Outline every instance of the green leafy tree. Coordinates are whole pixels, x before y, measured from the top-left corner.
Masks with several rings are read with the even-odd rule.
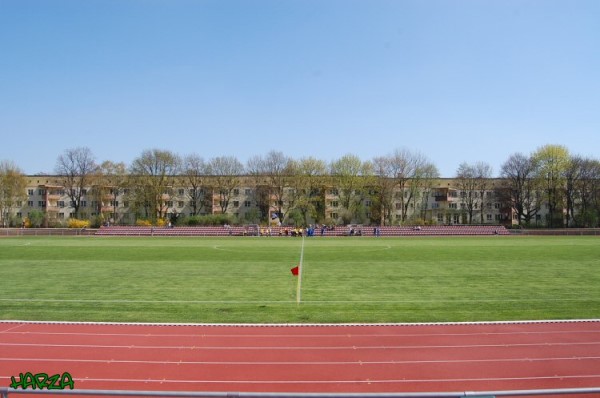
[[[342,206],[342,217],[345,224],[349,224],[353,219],[357,219],[364,212],[364,201],[365,197],[364,190],[371,186],[373,182],[372,164],[369,162],[364,162],[356,155],[348,154],[332,162],[330,166],[331,175],[334,186],[339,189],[340,202]]]
[[[565,223],[562,210],[566,207],[565,198],[566,173],[570,162],[570,154],[566,147],[558,145],[546,145],[539,148],[532,156],[536,169],[536,177],[543,191],[544,199],[548,208],[548,214],[547,225],[550,227],[563,227]]]
[[[17,206],[19,202],[26,200],[26,195],[27,179],[20,169],[13,162],[7,161],[2,161],[0,164],[0,221],[1,225],[5,227],[10,225],[10,222],[12,213]]]
[[[45,214],[41,211],[36,209],[29,212],[28,217],[31,227],[38,228],[42,226],[45,220]]]

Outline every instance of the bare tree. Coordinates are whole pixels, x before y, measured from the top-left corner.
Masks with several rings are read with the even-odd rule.
[[[484,162],[477,162],[474,167],[477,185],[477,188],[479,192],[480,202],[480,223],[483,224],[484,222],[484,210],[489,206],[491,206],[491,202],[488,202],[488,192],[494,192],[490,190],[492,183],[492,167],[488,164]]]
[[[183,164],[183,176],[187,184],[190,188],[187,192],[187,198],[190,199],[190,204],[192,208],[192,215],[198,215],[205,208],[211,205],[210,195],[207,194],[207,177],[210,173],[210,166],[204,162],[203,158],[196,154],[192,154],[185,157]]]
[[[398,190],[397,195],[400,202],[401,220],[404,223],[407,219],[411,205],[414,206],[418,199],[424,186],[429,184],[429,178],[437,178],[437,168],[422,154],[418,152],[413,152],[406,149],[397,149],[391,156],[392,167],[394,177]]]
[[[142,208],[145,214],[145,217],[153,220],[166,218],[168,208],[167,203],[171,197],[175,176],[179,174],[181,161],[177,155],[169,151],[156,149],[142,151],[141,155],[133,161],[130,170],[130,178],[132,182],[133,188],[134,199],[137,206]]]
[[[420,200],[420,217],[424,222],[427,217],[429,197],[440,176],[439,171],[433,163],[426,161],[417,171],[413,180],[414,189],[418,189]]]
[[[579,226],[586,227],[598,227],[600,224],[600,161],[593,159],[585,158],[581,166],[581,174],[580,187],[581,197],[580,206],[577,218]]]
[[[468,215],[468,220],[469,224],[472,224],[475,211],[480,207],[477,173],[475,167],[464,162],[460,164],[456,174],[457,187],[461,190],[461,195],[462,203],[465,205],[465,209]]]
[[[381,225],[391,225],[393,221],[393,195],[396,184],[395,175],[395,170],[393,165],[393,161],[389,156],[375,157],[372,162],[374,174],[376,178],[374,182],[372,198],[373,200],[373,210],[374,221]]]
[[[575,208],[577,203],[581,203],[581,183],[583,170],[584,160],[581,156],[574,156],[569,159],[568,165],[565,170],[565,194],[567,215],[566,216],[566,226],[575,226],[576,220]]]
[[[518,225],[529,224],[538,213],[540,209],[539,196],[536,186],[535,173],[535,165],[531,158],[520,153],[514,153],[501,167],[501,171],[500,175],[503,179],[500,191],[501,198],[516,212]]]
[[[262,175],[266,178],[270,191],[274,209],[276,214],[280,220],[284,220],[288,210],[293,207],[286,203],[287,199],[286,190],[290,183],[290,178],[292,174],[292,159],[278,151],[271,151],[261,160]]]
[[[94,173],[98,170],[95,162],[95,158],[91,150],[86,147],[78,147],[71,149],[67,149],[63,154],[58,157],[55,172],[59,176],[74,209],[74,214],[77,219],[80,215],[80,208],[83,197],[86,191],[91,184]]]
[[[210,159],[208,170],[214,184],[214,189],[219,196],[219,207],[222,214],[225,214],[228,208],[231,196],[234,189],[239,187],[240,183],[240,178],[244,172],[244,166],[238,159],[232,156],[223,156]]]
[[[117,200],[127,185],[128,178],[126,165],[122,162],[117,163],[110,161],[104,161],[99,165],[96,177],[95,190],[98,196],[97,201],[99,214],[105,209],[111,209],[108,216],[108,221],[112,223],[119,222],[118,204]],[[105,198],[110,200],[110,203],[105,203]],[[105,221],[107,216],[103,215]]]
[[[600,187],[600,163],[596,160],[579,156],[575,156],[570,159],[569,165],[566,170],[565,177],[566,182],[565,189],[565,193],[567,209],[567,220],[568,226],[587,227],[594,227],[598,225],[600,214],[599,209],[597,205],[599,197]]]

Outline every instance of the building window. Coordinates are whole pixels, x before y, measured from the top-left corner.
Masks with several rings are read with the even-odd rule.
[[[45,190],[43,189],[39,189],[38,192],[39,195],[43,195],[45,194]]]
[[[178,201],[178,208],[183,208],[184,206],[184,201]]]
[[[331,207],[337,208],[339,206],[339,202],[337,201],[331,201],[330,204]]]
[[[250,195],[252,194],[252,190],[250,189],[245,189],[245,195]]]
[[[442,223],[443,223],[444,220],[443,213],[438,213],[437,216],[437,222]]]
[[[244,207],[249,208],[247,207],[251,207],[251,201],[244,201]]]
[[[183,196],[185,192],[185,190],[183,189],[178,189],[178,194],[179,196]]]
[[[110,202],[110,206],[113,207],[118,207],[119,203],[118,201],[111,200]]]
[[[28,207],[33,207],[34,206],[34,202],[32,201],[28,201]]]
[[[30,196],[34,195],[34,189],[28,189],[28,195]]]
[[[458,208],[457,203],[449,203],[449,208],[452,209],[456,209]]]
[[[365,203],[365,207],[370,207],[372,203],[370,200],[366,200]]]
[[[233,190],[233,196],[239,196],[240,190],[236,188],[236,189]]]
[[[237,201],[233,201],[233,207],[237,208],[238,206],[239,208],[240,202],[236,200]]]
[[[330,218],[334,219],[334,220],[338,218],[338,213],[334,212],[330,213]]]
[[[81,207],[87,207],[87,201],[81,201]]]
[[[38,207],[46,207],[46,202],[44,201],[38,201]]]
[[[487,214],[486,217],[487,221],[492,221],[492,214]]]
[[[501,204],[499,203],[494,203],[494,207],[495,209],[499,209],[501,208]]]
[[[124,201],[123,204],[124,207],[129,207],[129,202],[128,201]]]
[[[167,201],[166,204],[167,207],[172,208],[173,206],[173,201]]]

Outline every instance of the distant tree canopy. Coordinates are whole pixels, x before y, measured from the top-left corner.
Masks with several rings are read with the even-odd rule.
[[[80,217],[82,200],[92,186],[98,211],[107,208],[104,198],[109,198],[115,212],[118,195],[126,194],[126,200],[139,217],[151,219],[164,218],[168,209],[167,202],[176,181],[180,186],[183,180],[192,217],[201,214],[206,208],[212,208],[222,214],[227,213],[243,176],[247,185],[244,198],[251,199],[254,212],[245,216],[255,220],[268,221],[270,217],[283,220],[293,213],[294,220],[326,220],[325,208],[335,204],[343,221],[358,220],[383,225],[398,221],[406,223],[408,217],[425,217],[429,197],[440,175],[436,165],[424,155],[404,148],[365,161],[351,152],[329,162],[312,157],[295,159],[273,149],[264,155],[251,156],[245,165],[236,156],[218,156],[206,160],[195,152],[182,156],[167,150],[146,149],[128,166],[122,162],[106,160],[98,164],[90,148],[77,147],[66,150],[58,156],[54,170],[70,200],[74,217]],[[501,182],[496,185],[496,198],[507,208],[514,209],[518,224],[530,224],[545,214],[544,224],[552,227],[575,226],[600,226],[600,163],[598,159],[571,154],[565,146],[548,144],[541,146],[530,154],[516,153],[509,156],[498,172]],[[461,196],[461,208],[457,209],[469,223],[484,222],[484,209],[491,205],[485,192],[491,190],[492,167],[484,161],[472,162],[461,162],[453,177]],[[0,217],[5,226],[17,204],[25,199],[25,176],[13,162],[0,160]],[[335,202],[326,202],[329,193],[335,195]]]

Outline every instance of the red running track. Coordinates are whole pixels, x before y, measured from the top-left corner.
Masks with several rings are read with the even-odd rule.
[[[411,325],[271,326],[79,324],[0,322],[0,387],[9,386],[11,377],[27,372],[51,374],[69,372],[75,381],[75,389],[171,390],[193,391],[288,392],[398,392],[473,391],[600,387],[600,320],[571,322]]]

